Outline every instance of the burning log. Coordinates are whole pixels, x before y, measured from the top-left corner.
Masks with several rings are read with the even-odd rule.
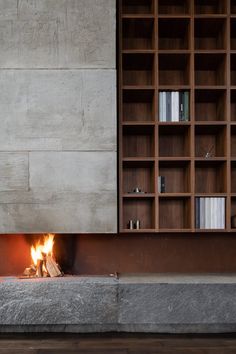
[[[49,234],[44,237],[44,243],[38,242],[36,246],[31,246],[31,256],[34,264],[28,268],[26,268],[23,274],[24,277],[55,277],[64,276],[59,266],[56,262],[53,256],[54,234]]]
[[[43,260],[38,259],[37,262],[37,267],[36,276],[39,277],[43,277]]]
[[[58,265],[52,257],[48,255],[46,255],[45,260],[45,266],[48,273],[50,277],[55,277],[62,276],[62,273]]]
[[[31,265],[31,266],[25,269],[23,273],[23,276],[28,277],[35,277],[36,275],[36,269],[34,265]]]

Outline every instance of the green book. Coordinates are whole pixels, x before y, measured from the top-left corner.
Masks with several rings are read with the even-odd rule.
[[[190,92],[186,91],[185,90],[183,100],[184,112],[183,116],[185,121],[189,121],[189,93]]]

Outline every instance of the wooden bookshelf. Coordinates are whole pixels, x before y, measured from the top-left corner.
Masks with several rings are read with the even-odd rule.
[[[231,223],[231,217],[236,215],[236,0],[119,0],[119,224],[120,232],[138,233],[236,232]],[[196,198],[202,197],[225,198],[225,229],[196,229]],[[161,93],[170,91],[189,92],[189,119],[185,119],[161,121],[160,117]],[[165,176],[165,192],[160,192],[158,184],[158,176]],[[140,220],[140,229],[129,229],[129,220]],[[143,193],[135,193],[135,188],[139,188]]]

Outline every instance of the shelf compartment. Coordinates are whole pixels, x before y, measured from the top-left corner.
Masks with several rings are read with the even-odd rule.
[[[123,49],[153,49],[154,47],[154,20],[152,19],[123,19]]]
[[[231,75],[231,84],[232,86],[236,86],[236,54],[231,54],[231,55],[230,59],[231,57],[230,63],[231,61],[231,71],[230,69]]]
[[[236,50],[236,18],[231,18],[230,27],[230,36],[231,50]]]
[[[141,90],[123,90],[123,121],[154,121],[155,114],[154,103],[155,91],[150,89],[151,90],[145,90],[139,89]]]
[[[148,198],[136,199],[128,198],[123,200],[123,221],[124,219],[123,229],[128,229],[129,227],[129,220],[134,220],[132,221],[140,220],[140,228],[139,232],[143,229],[155,229],[155,199],[153,198]]]
[[[231,126],[231,156],[232,158],[236,158],[236,126]]]
[[[187,197],[177,197],[163,198],[159,197],[159,224],[160,232],[162,228],[163,229],[171,229],[169,230],[178,229],[191,229],[191,219],[190,215],[191,205],[191,198]]]
[[[168,85],[166,86],[173,85],[189,85],[190,79],[190,56],[187,54],[159,54],[159,85],[163,86]]]
[[[231,228],[235,231],[236,228],[234,227],[233,226],[233,222],[232,218],[234,217],[235,219],[236,213],[236,197],[232,197],[231,200]],[[235,221],[234,222],[235,224]]]
[[[159,128],[159,157],[186,157],[190,156],[190,130],[189,126],[183,125],[160,125]]]
[[[231,193],[236,193],[236,161],[232,161],[231,164]]]
[[[160,161],[159,164],[159,176],[161,176],[165,177],[165,192],[160,194],[171,193],[189,193],[190,191],[190,162],[188,161]]]
[[[231,9],[230,13],[232,14],[236,14],[236,0],[231,0]]]
[[[154,62],[154,58],[155,58],[154,54],[143,54],[123,54],[123,85],[135,86],[142,85],[140,86],[150,85],[155,85]]]
[[[195,128],[195,157],[202,157],[207,159],[217,157],[222,157],[226,156],[226,126],[216,125],[208,125],[210,126],[202,125],[196,125]]]
[[[136,187],[147,193],[154,193],[155,189],[155,171],[154,162],[144,163],[146,162],[123,162],[123,193],[125,194],[133,192]]]
[[[122,13],[125,14],[153,14],[154,12],[154,0],[122,0]]]
[[[218,89],[199,89],[195,91],[195,121],[224,121],[226,117],[226,90]]]
[[[155,157],[154,131],[154,127],[148,126],[139,126],[135,127],[123,126],[123,157]]]
[[[195,25],[194,23],[195,31],[195,50],[210,50],[225,49],[226,45],[226,20],[218,18],[199,18],[195,20]]]
[[[224,85],[226,81],[226,55],[222,54],[195,54],[195,85],[204,86],[211,86]]]
[[[189,32],[190,24],[189,19],[185,19],[183,18],[179,19],[169,18],[159,18],[159,50],[184,50],[189,49]]]
[[[201,161],[195,161],[195,193],[226,193],[226,162],[222,161],[214,161],[205,160]]]
[[[236,90],[231,90],[231,121],[235,122],[236,120]]]
[[[226,12],[226,0],[195,0],[195,13],[198,14],[225,14]]]
[[[158,11],[160,15],[166,15],[164,14],[173,15],[189,14],[190,10],[190,7],[189,0],[159,0],[158,7]]]

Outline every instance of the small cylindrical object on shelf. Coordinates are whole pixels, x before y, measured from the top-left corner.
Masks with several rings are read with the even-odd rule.
[[[140,229],[140,220],[136,220],[136,225],[135,223],[136,229]]]
[[[129,220],[128,224],[128,228],[132,230],[133,228],[134,230],[134,224],[133,220]]]

